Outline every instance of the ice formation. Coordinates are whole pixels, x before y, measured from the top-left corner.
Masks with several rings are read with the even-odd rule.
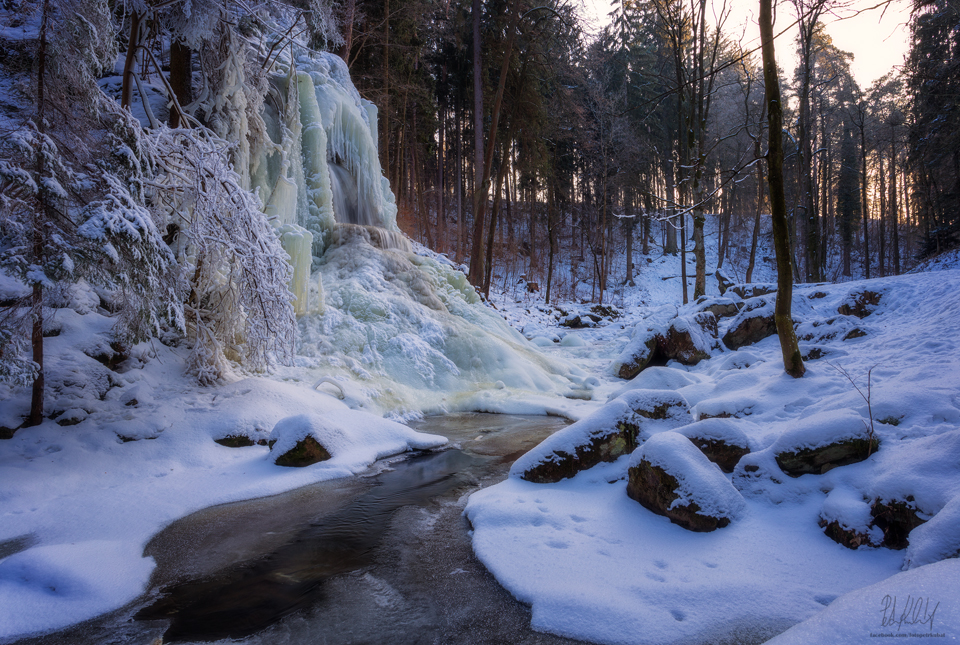
[[[295,271],[291,286],[298,316],[310,311],[308,280],[312,263],[328,248],[338,224],[360,224],[397,232],[395,203],[387,181],[382,175],[376,147],[376,108],[361,97],[350,80],[346,64],[334,54],[313,52],[281,57],[276,64],[279,71],[272,76],[262,115],[267,137],[250,151],[250,187],[257,190],[291,260]]]
[[[351,81],[345,63],[333,54],[284,52],[276,64],[262,114],[267,137],[250,152],[250,187],[257,190],[295,269],[291,285],[301,329],[300,365],[342,382],[360,382],[362,391],[356,401],[377,399],[380,411],[474,409],[494,406],[518,391],[564,393],[584,379],[567,365],[546,358],[482,302],[463,274],[441,256],[414,254],[411,243],[397,228],[395,200],[380,166],[377,148],[377,107],[361,98]]]

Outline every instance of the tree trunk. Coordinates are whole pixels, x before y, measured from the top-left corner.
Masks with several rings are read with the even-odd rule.
[[[483,222],[479,217],[480,187],[482,183],[483,153],[483,93],[481,39],[481,0],[472,0],[473,55],[474,125],[474,174],[473,197],[474,238],[471,248],[469,275],[469,279],[472,284],[479,284],[482,276],[482,271],[474,272],[475,265],[479,267],[482,238]]]
[[[339,52],[339,56],[347,63],[348,67],[350,62],[349,57],[352,46],[353,25],[355,20],[356,0],[346,0],[344,11],[343,26],[343,33],[344,43]]]
[[[792,290],[793,282],[784,186],[783,169],[784,154],[782,142],[782,103],[774,47],[771,0],[760,0],[759,24],[762,44],[762,56],[768,119],[768,179],[778,274],[778,288],[775,309],[775,320],[786,373],[796,378],[802,377],[805,371],[792,320]]]
[[[389,72],[390,0],[384,0],[384,35],[382,69],[383,94],[381,110],[382,117],[380,125],[380,155],[381,167],[389,174],[390,165],[389,142],[390,121],[389,104],[390,93]]]
[[[891,134],[891,157],[889,167],[889,190],[888,205],[890,214],[888,218],[891,226],[892,242],[892,249],[895,275],[900,275],[901,271],[900,258],[899,221],[899,212],[897,192],[896,150],[893,131]]]
[[[170,72],[169,81],[179,106],[187,106],[192,100],[192,50],[185,44],[178,41],[172,41],[170,48]],[[181,126],[180,119],[180,113],[175,107],[171,107],[168,120],[169,128],[177,128]]]
[[[127,49],[122,77],[121,94],[121,107],[125,109],[129,109],[130,104],[134,70],[136,59],[136,53],[139,48],[139,42],[140,28],[142,21],[142,17],[139,13],[131,12],[130,17],[131,23]]]
[[[745,277],[746,283],[751,283],[755,264],[759,233],[761,224],[761,218],[764,194],[764,181],[761,157],[761,150],[760,139],[759,135],[755,141],[755,154],[758,159],[756,163],[757,191],[757,201],[755,213],[748,266]]]
[[[33,283],[31,300],[32,318],[31,341],[32,345],[32,359],[39,369],[32,385],[30,411],[25,425],[32,426],[39,425],[43,420],[45,386],[43,324],[43,285],[38,281]],[[37,51],[37,129],[42,134],[45,130],[45,77],[48,21],[50,12],[50,0],[43,0],[39,47]],[[32,259],[34,263],[42,266],[45,252],[43,219],[50,214],[44,191],[39,191],[40,210],[34,213]],[[44,177],[45,167],[43,153],[38,150],[36,159],[37,177]]]
[[[863,226],[864,239],[863,246],[863,261],[865,274],[865,278],[870,279],[869,227],[869,212],[867,198],[867,152],[865,136],[865,116],[861,114],[861,120],[859,125],[861,142],[861,203]],[[865,108],[861,104],[861,110]]]
[[[485,152],[483,156],[481,181],[474,194],[474,237],[471,255],[469,281],[474,284],[480,282],[484,276],[483,235],[486,205],[493,159],[504,92],[514,45],[519,28],[519,0],[511,0],[511,17],[497,89],[491,113],[491,123]]]
[[[885,233],[887,206],[886,175],[884,165],[883,155],[878,152],[878,192],[880,199],[879,207],[878,246],[878,277],[885,277],[886,255],[886,237]]]

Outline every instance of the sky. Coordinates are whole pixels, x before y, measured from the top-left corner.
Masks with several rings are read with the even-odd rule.
[[[823,18],[827,30],[840,50],[853,53],[852,72],[863,89],[896,66],[902,65],[908,47],[910,2],[895,0],[886,8],[870,9],[882,0],[853,0],[846,8],[834,10]],[[727,33],[732,36],[743,32],[746,41],[759,45],[759,33],[756,20],[759,4],[758,0],[731,0],[733,5]],[[795,68],[795,47],[796,29],[779,37],[776,43],[777,55],[780,66],[789,73]],[[610,10],[610,0],[583,0],[587,12],[599,26],[609,21],[606,15]],[[796,18],[790,2],[780,2],[780,10],[775,27],[777,33]]]

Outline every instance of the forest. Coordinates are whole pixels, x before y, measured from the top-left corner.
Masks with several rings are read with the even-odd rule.
[[[615,0],[599,25],[573,0],[0,0],[0,645],[239,641],[247,643],[383,642],[486,643],[860,643],[879,634],[960,639],[960,173],[960,17],[956,0],[913,0],[904,63],[865,87],[829,31],[837,15],[880,14],[902,0],[863,6],[850,0],[756,0],[756,19],[743,26],[729,0]]]
[[[196,339],[192,361],[200,382],[216,382],[230,357],[259,370],[268,355],[290,356],[294,314],[285,308],[284,267],[270,251],[277,243],[248,190],[256,187],[266,210],[268,185],[257,187],[255,150],[269,139],[261,112],[272,104],[267,71],[292,43],[341,56],[362,99],[376,105],[378,163],[395,196],[398,224],[411,238],[465,266],[469,281],[486,297],[495,282],[504,292],[521,276],[545,300],[623,302],[623,286],[635,283],[634,250],[680,254],[683,303],[706,294],[705,225],[717,227],[718,272],[731,257],[747,267],[735,281],[752,282],[768,204],[766,181],[768,122],[757,40],[737,39],[726,30],[731,8],[700,1],[613,2],[607,25],[593,35],[583,28],[582,8],[570,3],[492,2],[235,2],[94,2],[8,0],[9,29],[35,35],[8,38],[3,59],[10,83],[3,157],[4,265],[34,290],[30,308],[6,308],[1,366],[8,381],[29,381],[43,357],[24,355],[42,324],[42,289],[63,279],[121,283],[122,334],[139,341],[166,326]],[[801,283],[902,274],[919,261],[960,245],[960,172],[957,11],[950,2],[918,2],[911,13],[911,46],[905,63],[867,87],[860,87],[850,72],[851,55],[836,48],[820,20],[839,5],[825,0],[797,0],[779,5],[780,20],[797,24],[798,38],[775,46],[796,49],[796,69],[782,70],[784,183],[792,275]],[[241,215],[225,220],[190,214],[187,227],[170,215],[194,200],[212,210],[231,204]],[[246,314],[221,316],[200,304],[214,297]],[[233,283],[255,286],[224,291],[215,276],[228,261]],[[219,258],[193,263],[193,245],[219,239],[207,251]],[[28,309],[33,321],[31,334],[14,332]],[[206,173],[229,178],[214,185],[196,179]],[[176,272],[176,253],[196,270]],[[321,237],[314,233],[314,259],[322,253]],[[696,263],[688,286],[688,253]],[[96,159],[95,176],[82,170]]]

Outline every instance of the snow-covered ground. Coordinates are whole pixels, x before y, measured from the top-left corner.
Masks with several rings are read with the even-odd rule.
[[[695,412],[714,408],[741,411],[754,462],[768,467],[777,438],[814,413],[867,415],[866,403],[835,366],[846,370],[863,389],[870,367],[873,417],[899,420],[899,425],[876,425],[884,444],[869,460],[816,476],[759,478],[741,489],[746,509],[731,525],[708,534],[691,534],[644,509],[625,495],[627,457],[555,484],[534,484],[515,478],[474,495],[468,507],[476,553],[511,593],[532,605],[535,628],[605,642],[661,642],[710,640],[725,634],[764,638],[810,618],[779,638],[789,642],[832,642],[831,630],[841,622],[856,643],[869,631],[923,631],[960,635],[960,612],[956,607],[957,560],[921,566],[943,557],[960,531],[960,322],[960,264],[953,260],[928,273],[857,283],[797,288],[796,316],[810,324],[832,318],[849,292],[866,285],[883,296],[875,312],[856,324],[868,335],[848,341],[819,340],[824,357],[807,363],[808,375],[797,381],[783,375],[774,337],[737,352],[721,351],[692,369],[672,364],[639,377],[633,385],[676,389]],[[356,474],[384,455],[441,445],[444,439],[423,435],[391,420],[444,409],[560,414],[585,419],[625,386],[608,368],[643,317],[675,313],[680,301],[677,258],[653,256],[639,267],[638,287],[623,289],[621,316],[579,331],[557,326],[561,313],[530,296],[493,298],[498,310],[477,320],[503,317],[533,343],[499,330],[501,342],[483,341],[473,351],[496,346],[506,361],[513,343],[524,347],[518,365],[554,374],[546,388],[477,377],[474,391],[465,388],[470,372],[455,383],[399,383],[435,394],[410,403],[385,391],[389,369],[372,381],[362,379],[363,366],[380,366],[407,355],[424,357],[443,367],[441,358],[417,350],[416,331],[435,328],[419,309],[410,307],[396,357],[372,363],[340,346],[333,349],[356,362],[356,368],[332,365],[337,384],[317,383],[325,364],[314,356],[265,377],[242,376],[216,388],[198,388],[184,372],[185,349],[147,342],[116,358],[110,345],[110,319],[97,311],[97,295],[79,288],[52,320],[48,342],[48,384],[68,406],[55,419],[33,428],[20,428],[0,448],[0,643],[77,622],[125,604],[144,590],[154,563],[141,552],[152,535],[178,517],[209,505],[275,493],[324,479]],[[826,538],[816,522],[826,512],[856,523],[865,498],[908,495],[930,520],[907,552],[868,548],[850,551]],[[235,434],[266,441],[276,426],[278,433],[312,428],[328,437],[333,459],[300,470],[274,465],[267,446],[227,448],[212,441]],[[907,603],[907,596],[942,602],[930,624],[882,623],[881,600],[888,595]],[[1,386],[0,427],[15,428],[25,410],[25,393]],[[567,316],[589,307],[560,303]],[[0,290],[18,289],[6,279]],[[756,281],[772,279],[768,269]]]
[[[960,607],[956,604],[960,561],[934,562],[960,552],[960,329],[955,313],[960,307],[960,266],[955,255],[932,266],[940,271],[835,285],[802,285],[795,290],[794,317],[802,321],[798,332],[817,336],[800,348],[818,348],[824,357],[806,362],[807,374],[798,380],[784,374],[775,335],[737,352],[721,349],[693,368],[675,362],[640,373],[630,386],[679,392],[690,406],[689,424],[703,415],[730,414],[754,451],[743,460],[755,467],[756,476],[739,468],[730,476],[746,503],[746,510],[728,526],[711,533],[692,533],[642,507],[626,495],[629,455],[551,485],[521,480],[522,467],[515,467],[510,480],[472,495],[466,512],[474,528],[475,553],[513,595],[532,605],[534,627],[557,634],[608,643],[759,642],[797,623],[776,642],[870,643],[872,634],[938,636],[948,641],[960,640]],[[772,457],[780,442],[823,435],[848,420],[870,422],[871,412],[882,447],[866,461],[796,478],[783,475]],[[865,547],[850,551],[825,536],[819,520],[839,520],[843,527],[868,532],[869,504],[876,500],[909,500],[929,522],[914,530],[907,551]],[[553,352],[570,354],[598,368],[615,357],[637,319],[583,331],[568,331]],[[863,320],[837,314],[838,307],[853,293],[867,288],[879,294],[881,303]],[[524,467],[556,449],[560,432],[526,457]],[[532,321],[528,325],[537,335],[565,334]],[[866,336],[842,340],[854,323]],[[648,425],[646,432],[672,432],[676,428]],[[584,343],[568,342],[575,333]],[[576,433],[581,423],[562,432]],[[655,319],[659,311],[642,311]]]

